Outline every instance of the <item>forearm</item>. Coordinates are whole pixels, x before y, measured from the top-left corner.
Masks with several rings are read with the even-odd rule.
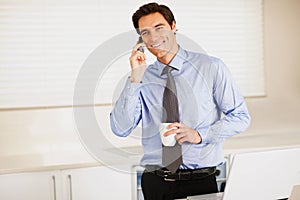
[[[141,107],[139,95],[139,91],[141,86],[141,84],[136,83],[132,83],[131,84],[129,80],[127,80],[126,84],[119,98],[115,104],[113,109],[111,113],[110,114],[110,122],[111,128],[114,134],[124,137],[130,134],[132,131],[138,124],[140,120],[141,116]]]
[[[244,131],[248,128],[251,119],[246,106],[245,102],[242,102],[241,105],[225,114],[225,116],[211,125],[206,127],[201,127],[197,129],[202,139],[202,143],[213,143],[220,142],[228,138]]]

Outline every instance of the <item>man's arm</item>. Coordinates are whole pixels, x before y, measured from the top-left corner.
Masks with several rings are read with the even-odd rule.
[[[224,115],[224,117],[208,127],[202,127],[198,129],[202,139],[202,143],[213,143],[221,141],[227,138],[246,130],[248,128],[251,119],[245,102],[244,98],[235,84],[229,71],[225,65],[220,59],[218,62],[214,62],[212,67],[215,67],[216,72],[213,83],[213,96],[219,109]]]
[[[144,53],[138,50],[138,49],[145,44],[137,43],[133,49],[131,55],[129,59],[131,68],[131,75],[127,81],[123,90],[112,111],[110,115],[110,122],[112,131],[117,135],[125,137],[125,136],[129,135],[132,131],[138,124],[141,119],[141,108],[140,95],[141,81],[146,70],[147,66],[146,61],[146,57]]]
[[[141,109],[140,96],[139,96],[141,84],[137,83],[131,83],[129,79],[128,79],[122,92],[119,98],[115,104],[113,109],[111,113],[110,114],[110,122],[111,128],[114,134],[124,137],[129,135],[132,131],[138,124],[141,118]]]

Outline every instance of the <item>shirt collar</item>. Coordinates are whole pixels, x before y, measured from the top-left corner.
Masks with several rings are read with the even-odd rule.
[[[179,71],[180,71],[184,63],[187,59],[186,60],[187,56],[185,50],[179,46],[178,52],[176,54],[169,64],[169,66],[173,67],[174,68]],[[166,65],[157,60],[154,64],[154,66],[152,66],[158,70],[158,74],[162,74],[162,72],[164,68]]]

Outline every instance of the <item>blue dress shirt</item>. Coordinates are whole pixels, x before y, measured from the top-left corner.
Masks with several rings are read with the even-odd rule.
[[[222,150],[221,142],[227,138],[243,131],[249,126],[250,118],[243,96],[233,81],[230,73],[226,66],[220,59],[203,54],[187,51],[180,47],[179,50],[169,65],[177,70],[171,70],[175,80],[179,105],[180,123],[184,124],[198,131],[203,141],[199,144],[191,144],[187,142],[182,144],[183,163],[179,168],[186,169],[191,169],[221,165],[224,161],[224,156]],[[124,137],[129,135],[141,120],[142,126],[142,143],[144,154],[141,161],[141,165],[158,165],[162,166],[162,144],[159,132],[159,126],[161,122],[163,106],[162,105],[163,93],[167,78],[167,74],[161,75],[162,71],[165,66],[162,62],[157,61],[147,67],[141,83],[132,83],[128,79],[123,90],[110,115],[111,128],[115,135]]]

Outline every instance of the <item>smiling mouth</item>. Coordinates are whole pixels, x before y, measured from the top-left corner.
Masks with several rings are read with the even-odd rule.
[[[149,46],[152,48],[158,48],[165,42],[163,41],[157,44],[153,44]]]

